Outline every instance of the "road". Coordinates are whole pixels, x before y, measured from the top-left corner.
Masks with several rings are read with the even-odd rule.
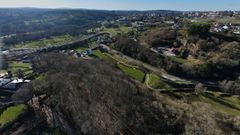
[[[166,71],[160,68],[155,67],[138,60],[132,58],[128,56],[124,55],[120,52],[115,50],[110,50],[109,53],[117,55],[125,59],[127,59],[128,62],[138,66],[146,69],[152,72],[153,72],[159,76],[163,79],[167,80],[166,81],[182,83],[186,84],[195,85],[199,83],[203,83],[206,87],[214,87],[218,88],[218,86],[216,82],[200,81],[192,80],[188,79],[184,79],[173,75],[168,74]],[[74,40],[74,41],[62,44],[55,45],[53,46],[40,48],[36,49],[26,50],[24,52],[15,54],[14,53],[9,55],[11,57],[19,57],[30,54],[42,52],[48,52],[56,50],[61,50],[68,49],[79,46],[80,43],[84,43],[87,41],[91,40],[91,39],[105,34],[109,35],[109,33],[101,33],[97,34],[91,35],[83,39]]]
[[[131,63],[140,67],[142,67],[156,74],[162,78],[163,79],[165,79],[171,82],[175,82],[192,85],[198,85],[196,84],[200,83],[204,84],[207,87],[213,87],[217,88],[219,87],[217,83],[215,82],[199,81],[189,79],[185,79],[172,75],[171,75],[164,70],[160,68],[155,67],[138,60],[137,60],[125,55],[118,51],[114,50],[110,50],[109,53],[120,56],[121,57],[125,59],[130,63]]]
[[[97,34],[91,35],[83,39],[79,39],[66,43],[53,45],[53,46],[46,47],[34,49],[21,49],[13,51],[10,51],[8,55],[7,53],[7,58],[10,59],[18,58],[23,56],[36,53],[45,52],[50,52],[56,50],[61,50],[73,48],[79,46],[79,44],[84,43],[90,40],[99,36],[107,34],[108,35],[110,34],[108,33],[101,33]]]

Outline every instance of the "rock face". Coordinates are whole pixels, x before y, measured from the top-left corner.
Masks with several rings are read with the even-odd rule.
[[[46,127],[53,129],[55,128],[59,128],[63,129],[69,134],[74,134],[74,133],[71,128],[70,126],[69,128],[68,122],[64,120],[64,115],[60,112],[53,111],[53,109],[49,106],[41,102],[46,96],[47,95],[42,95],[38,97],[36,97],[34,96],[28,103],[33,109],[35,113],[39,113],[37,114],[42,117],[46,123]]]

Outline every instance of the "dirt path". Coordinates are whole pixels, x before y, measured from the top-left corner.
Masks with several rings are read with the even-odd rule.
[[[150,79],[149,74],[146,74],[146,78],[144,84],[150,89],[154,91],[160,91],[158,92],[169,91],[166,89],[155,89],[150,86],[149,85],[149,77]]]

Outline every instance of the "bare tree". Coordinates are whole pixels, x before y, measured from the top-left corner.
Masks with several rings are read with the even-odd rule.
[[[16,76],[20,79],[24,79],[24,73],[22,69],[17,69],[16,74]]]
[[[198,95],[204,93],[207,89],[202,83],[198,83],[195,87],[195,93]]]

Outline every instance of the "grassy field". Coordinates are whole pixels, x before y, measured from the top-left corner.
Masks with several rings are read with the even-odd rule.
[[[236,24],[240,24],[240,20],[236,18],[228,17],[220,17],[212,19],[210,18],[200,18],[196,19],[197,21],[202,22],[214,22],[227,24],[226,23]]]
[[[1,113],[0,118],[0,126],[4,125],[14,120],[21,114],[25,111],[27,110],[27,106],[23,104],[21,104],[19,105],[13,106],[8,108]]]
[[[116,61],[124,63],[129,63],[127,59],[122,57],[118,55],[112,55],[112,56]]]
[[[9,68],[13,69],[16,68],[21,68],[24,69],[29,68],[32,66],[28,63],[25,63],[13,61],[11,63],[10,61]]]
[[[16,72],[19,68],[20,69],[24,72],[24,75],[26,75],[30,73],[32,73],[31,65],[29,63],[25,63],[14,61],[10,61],[12,62],[9,62],[8,68],[4,70],[0,70],[0,74],[6,74],[8,70],[9,72],[10,70],[13,74],[14,76]]]
[[[178,57],[175,57],[173,56],[168,58],[172,59],[171,60],[176,62],[180,64],[184,64],[188,62],[188,60]]]
[[[197,95],[193,93],[175,92],[171,93],[176,96],[184,97],[188,102],[200,102],[208,104],[213,110],[213,111],[229,115],[236,116],[240,116],[240,101],[239,97],[231,96],[221,96],[223,95],[215,92],[206,92],[202,94]]]
[[[141,82],[143,82],[144,81],[145,73],[138,69],[123,65],[123,64],[118,63],[118,65],[119,69],[120,69],[125,73],[131,77]]]
[[[20,69],[25,72],[23,73],[26,74],[33,72],[31,70],[31,65],[29,63],[25,63],[13,61],[9,63],[8,71],[9,70],[10,72],[11,70],[13,74],[19,69]]]
[[[124,65],[125,64],[117,63],[121,61],[118,61],[118,59],[114,59],[115,57],[114,58],[107,53],[102,53],[102,52],[98,50],[94,50],[93,52],[93,56],[113,63],[117,65],[118,68],[128,75],[134,79],[138,80],[138,81],[142,82],[144,81],[145,73],[138,69],[133,67]]]
[[[149,87],[153,88],[154,89],[170,89],[171,87],[160,79],[158,76],[152,73],[148,75],[148,79],[146,80],[149,80],[145,83],[148,83]]]
[[[54,37],[50,39],[43,39],[36,41],[28,42],[24,44],[18,44],[13,47],[15,48],[36,48],[50,46],[63,43],[66,42],[72,41],[75,38],[69,35],[62,35],[64,36],[60,36]]]
[[[114,35],[116,35],[118,33],[126,33],[131,30],[131,27],[122,26],[118,28],[106,28],[102,31],[104,32],[111,33]]]
[[[210,105],[210,106],[214,111],[222,113],[229,115],[238,116],[240,116],[240,100],[238,97],[230,96],[222,96],[222,95],[215,92],[206,92],[202,94],[198,95],[192,93],[174,92],[175,95],[182,96],[190,102],[199,102],[199,101],[207,104]]]
[[[102,52],[98,50],[94,50],[93,52],[93,56],[96,57],[97,57],[104,60],[108,61],[113,62],[115,63],[116,61],[109,55],[111,54],[103,53]]]
[[[89,49],[89,47],[79,47],[74,50],[80,52],[81,52],[85,51]]]
[[[204,93],[201,97],[200,95],[200,100],[207,103],[211,105],[214,110],[220,112],[225,113],[229,115],[240,115],[240,100],[234,97],[225,97],[217,96],[213,93]]]

